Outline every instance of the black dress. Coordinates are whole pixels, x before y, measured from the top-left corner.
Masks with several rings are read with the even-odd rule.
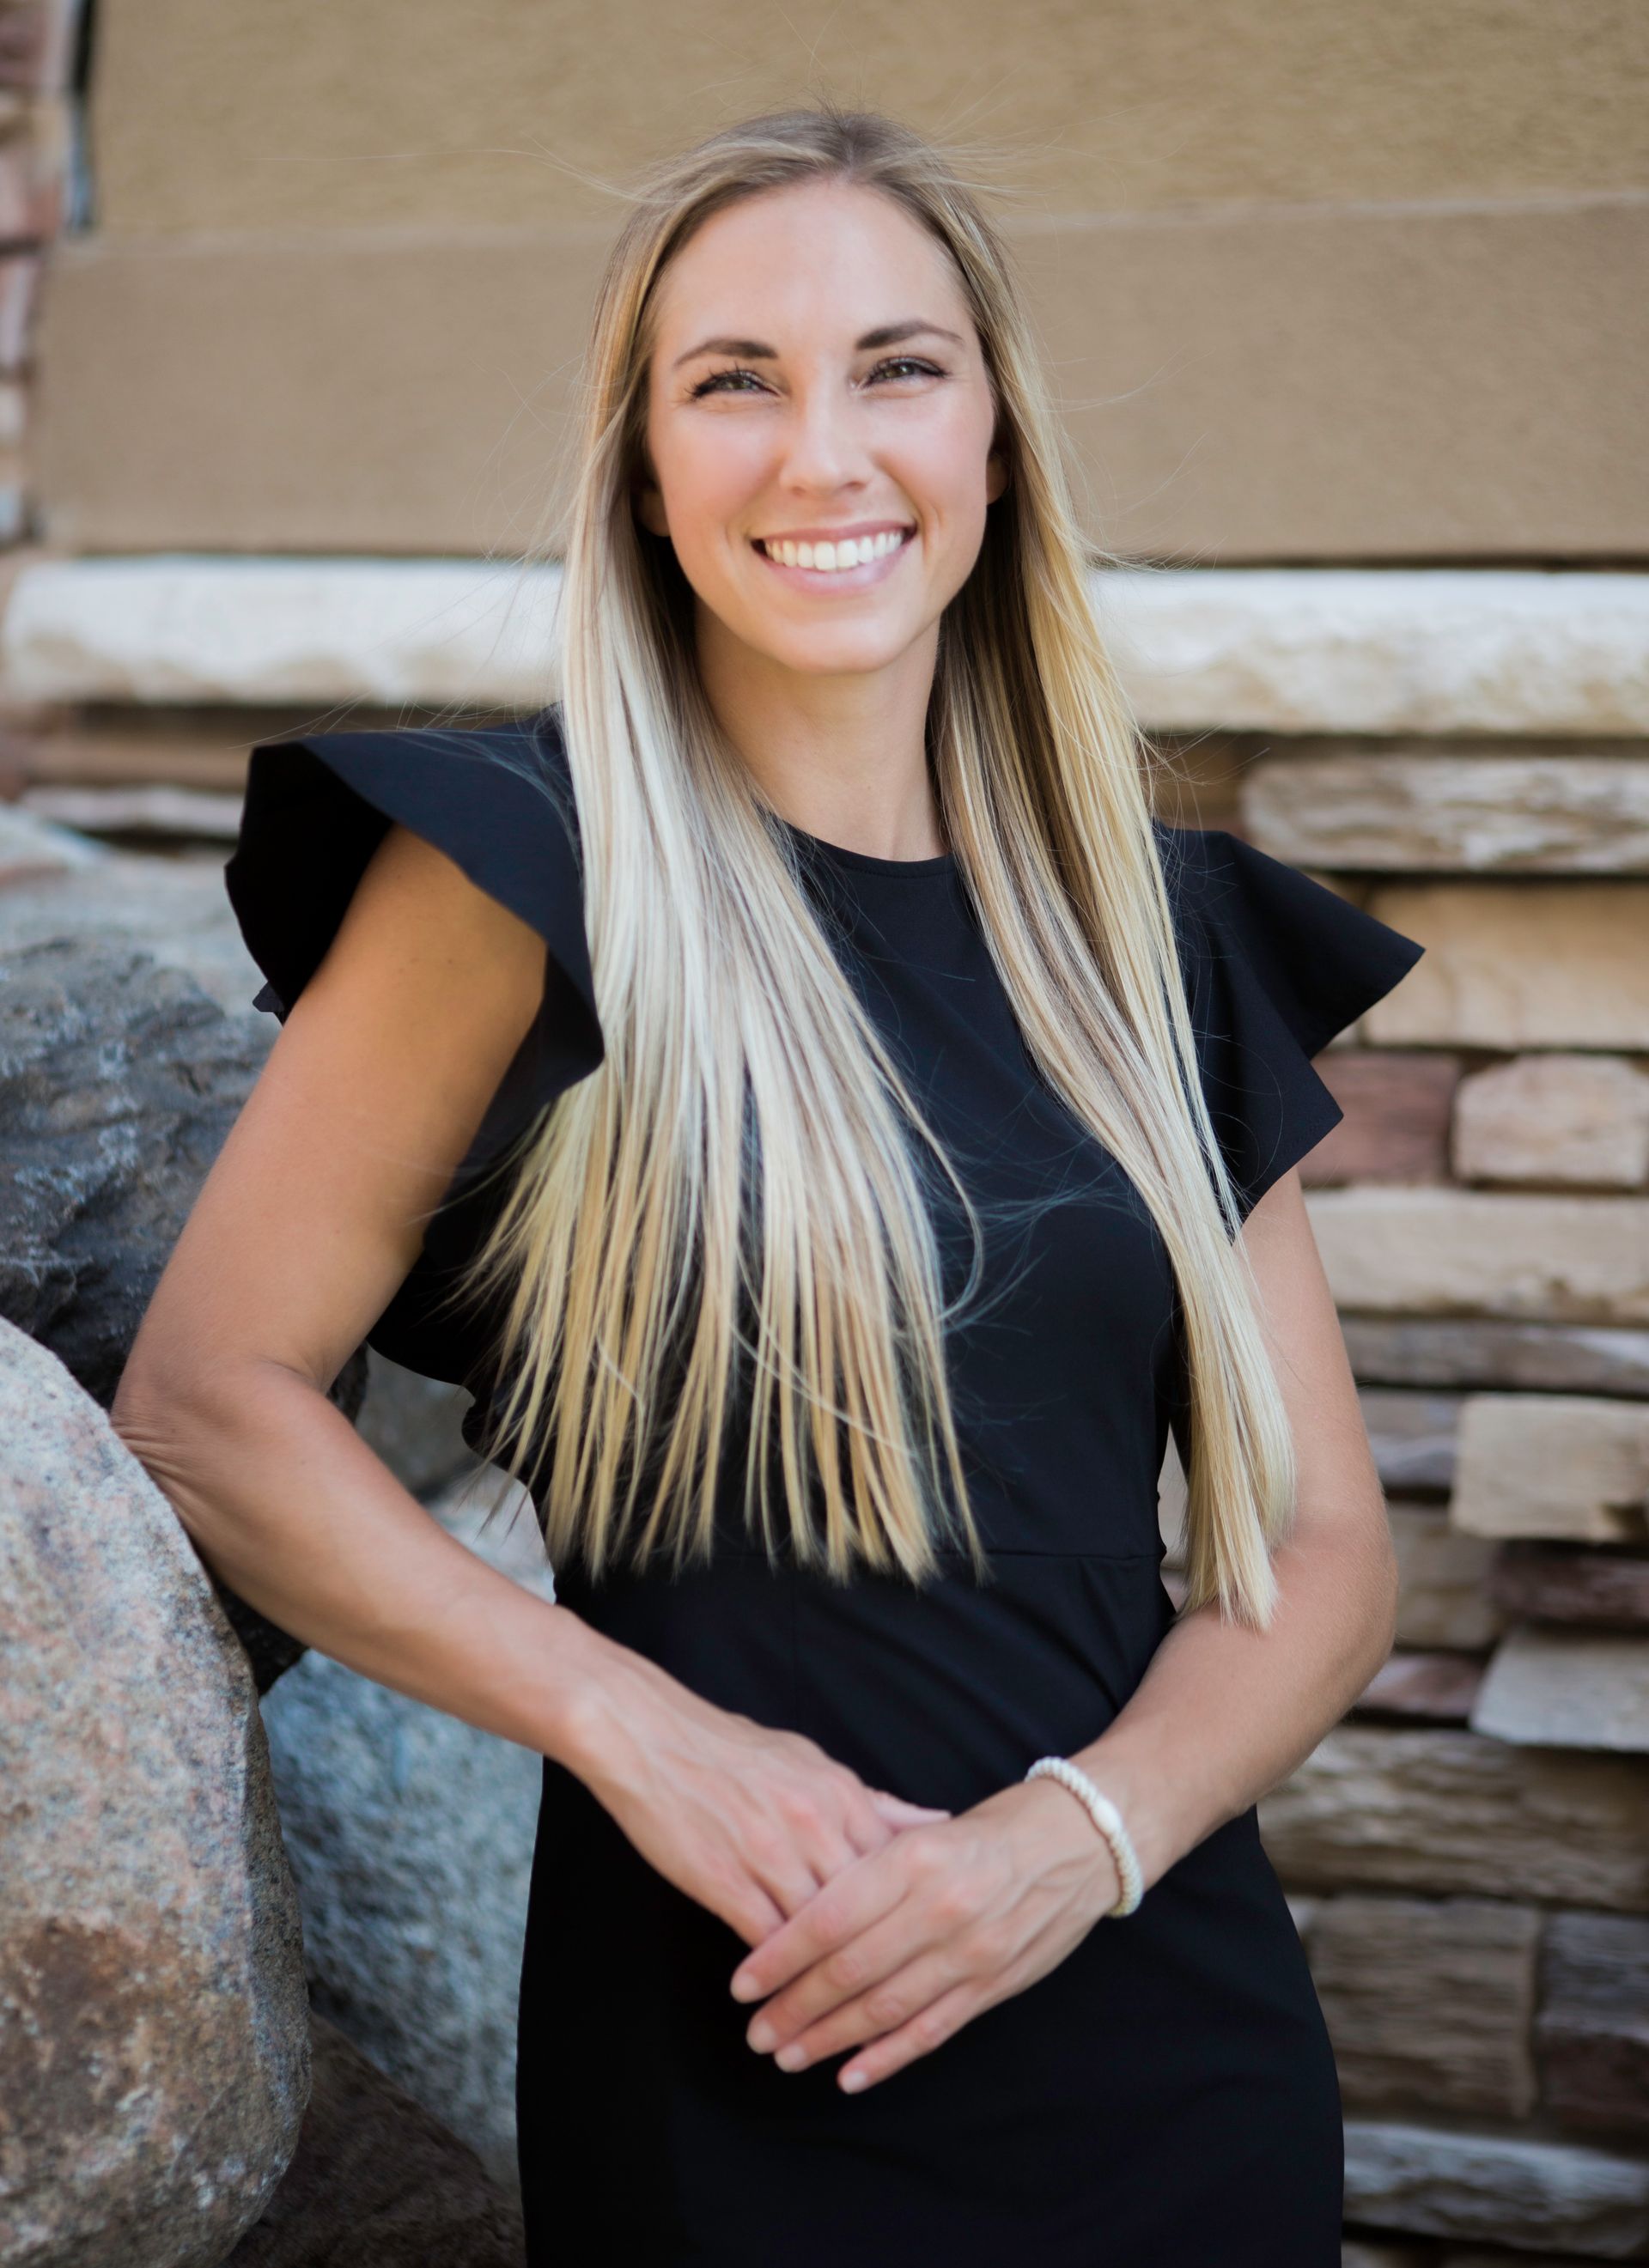
[[[941,2257],[950,2268],[1339,2268],[1343,2141],[1336,2065],[1299,1940],[1250,1808],[1213,1831],[1149,1889],[1133,1916],[1101,1919],[1055,1970],[858,2097],[836,2087],[842,2056],[791,2076],[744,2043],[750,2014],[726,1989],[744,1941],[645,1864],[578,1778],[547,1760],[519,2005],[519,2158],[534,2267],[888,2268]],[[577,1564],[556,1569],[562,1602],[718,1705],[805,1733],[874,1786],[959,1812],[1020,1778],[1032,1760],[1091,1743],[1133,1693],[1175,1612],[1161,1577],[1157,1483],[1184,1390],[1175,1290],[1160,1240],[1130,1182],[1037,1079],[998,984],[953,857],[890,862],[790,830],[836,949],[988,1219],[983,1312],[953,1335],[951,1378],[972,1495],[994,1579],[982,1587],[958,1550],[929,1588],[863,1574],[846,1586],[769,1562],[742,1532],[735,1490],[709,1569],[591,1582]],[[433,1312],[495,1199],[475,1179],[529,1112],[596,1066],[602,1054],[581,914],[570,781],[554,712],[489,733],[333,733],[254,750],[228,892],[281,1015],[323,954],[367,857],[392,817],[431,840],[544,935],[550,951],[545,1002],[406,1281],[368,1338],[374,1349],[429,1374],[490,1392],[486,1335]],[[1228,833],[1159,828],[1210,1104],[1247,1209],[1342,1117],[1309,1058],[1414,965],[1419,946]],[[951,1291],[968,1261],[956,1222],[935,1217]]]

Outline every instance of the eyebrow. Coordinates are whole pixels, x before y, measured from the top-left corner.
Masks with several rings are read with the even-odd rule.
[[[856,342],[855,351],[868,351],[897,344],[914,336],[931,335],[946,339],[961,347],[967,342],[959,334],[921,319],[912,319],[877,328],[863,335]],[[748,360],[777,359],[777,350],[759,341],[723,336],[708,339],[677,357],[671,366],[673,370],[695,358],[710,354],[725,355]]]

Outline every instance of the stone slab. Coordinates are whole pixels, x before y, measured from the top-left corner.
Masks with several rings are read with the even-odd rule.
[[[1258,1807],[1263,1841],[1285,1884],[1305,1891],[1357,1887],[1498,1896],[1514,1883],[1520,1897],[1634,1913],[1649,1912],[1649,1771],[1637,1756],[1520,1747],[1453,1728],[1342,1724]]]
[[[1567,2124],[1622,2132],[1649,2133],[1649,1922],[1627,1917],[1574,1912],[1552,1915],[1547,1926],[1540,1962],[1540,2007],[1534,2036],[1542,2105],[1550,2115]]]
[[[1403,1649],[1393,1652],[1352,1705],[1358,1714],[1395,1715],[1427,1722],[1466,1724],[1482,1677],[1482,1663],[1469,1654],[1441,1651],[1424,1652]]]
[[[1547,1391],[1649,1399],[1649,1330],[1555,1325],[1469,1318],[1442,1320],[1346,1314],[1340,1321],[1355,1375],[1366,1385]]]
[[[1447,1179],[1453,1101],[1461,1071],[1457,1058],[1441,1052],[1331,1046],[1320,1056],[1315,1067],[1346,1116],[1302,1161],[1301,1178],[1307,1184],[1340,1184],[1357,1182],[1435,1182]]]
[[[1461,1532],[1480,1536],[1561,1539],[1599,1543],[1640,1543],[1649,1540],[1649,1405],[1623,1401],[1566,1395],[1483,1395],[1466,1397],[1461,1410],[1451,1520]]]
[[[1363,1019],[1364,1035],[1377,1045],[1649,1051],[1649,882],[1597,878],[1586,880],[1459,881],[1385,885],[1371,893],[1368,910],[1426,947],[1423,960]]]
[[[1358,1188],[1308,1191],[1307,1207],[1339,1307],[1364,1315],[1470,1317],[1622,1326],[1649,1322],[1649,1199],[1627,1197],[1528,1195],[1446,1189]]]
[[[1629,1190],[1649,1184],[1649,1076],[1627,1059],[1560,1052],[1520,1057],[1468,1078],[1458,1090],[1454,1116],[1452,1160],[1457,1178],[1469,1182],[1531,1184]]]
[[[1343,755],[1326,758],[1281,756],[1261,762],[1246,777],[1241,805],[1245,827],[1257,845],[1293,865],[1344,870],[1407,873],[1637,874],[1649,873],[1649,760],[1638,755],[1480,755],[1462,754]]]
[[[1618,1749],[1649,1756],[1649,1636],[1600,1631],[1573,1632],[1531,1624],[1509,1631],[1491,1659],[1470,1715],[1473,1729],[1508,1742],[1586,1749]]]
[[[1429,2112],[1523,2119],[1534,2109],[1537,2086],[1529,2042],[1542,1918],[1536,1909],[1504,1901],[1466,1898],[1422,1899],[1345,1893],[1317,1902],[1308,1950],[1313,1977],[1329,2027],[1344,2101],[1360,2110],[1424,2108]]]
[[[1564,2248],[1595,2259],[1638,2259],[1649,2252],[1649,2157],[1583,2145],[1353,2117],[1345,2122],[1347,2218],[1430,2235],[1509,2245],[1522,2252]]]
[[[1445,1506],[1394,1501],[1388,1504],[1388,1519],[1401,1574],[1396,1638],[1398,1647],[1468,1650],[1487,1646],[1498,1636],[1506,1618],[1505,1610],[1489,1595],[1488,1582],[1499,1554],[1495,1542],[1463,1534],[1451,1523]]]
[[[1510,1619],[1586,1627],[1649,1630],[1649,1553],[1631,1550],[1512,1542],[1498,1547],[1483,1586],[1497,1611]]]
[[[1394,1388],[1366,1388],[1359,1392],[1359,1404],[1382,1485],[1392,1493],[1412,1497],[1447,1496],[1454,1483],[1458,1426],[1462,1397]]]

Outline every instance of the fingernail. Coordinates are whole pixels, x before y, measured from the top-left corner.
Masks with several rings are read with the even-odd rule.
[[[738,1999],[746,2000],[757,1996],[758,1988],[753,1978],[741,1974],[735,1976],[732,1981],[731,1989],[733,1997]]]
[[[843,2091],[851,2093],[863,2090],[867,2082],[867,2074],[859,2070],[850,2070],[842,2074],[839,2084]]]
[[[805,2066],[808,2059],[806,2051],[797,2043],[792,2042],[778,2051],[774,2059],[777,2065],[787,2072],[793,2072]]]
[[[758,2052],[765,2052],[771,2049],[777,2036],[775,2028],[764,2019],[758,2019],[748,2030],[747,2036],[749,2045]]]

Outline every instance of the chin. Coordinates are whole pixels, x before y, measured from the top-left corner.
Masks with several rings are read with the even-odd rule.
[[[801,674],[832,675],[873,673],[892,666],[905,652],[912,640],[890,634],[885,628],[867,624],[856,635],[839,630],[833,633],[775,637],[753,637],[748,642],[774,663]]]

